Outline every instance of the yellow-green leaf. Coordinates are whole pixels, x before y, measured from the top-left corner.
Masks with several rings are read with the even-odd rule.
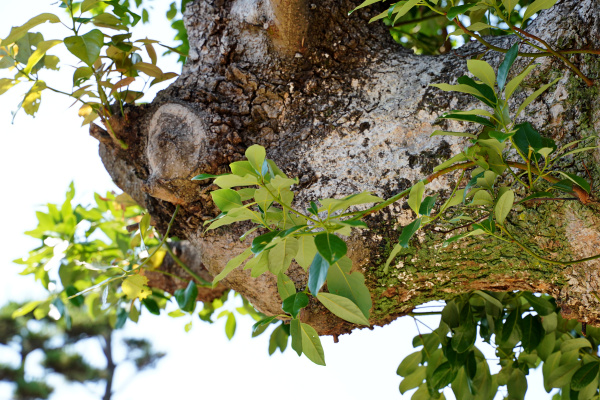
[[[512,208],[514,201],[514,192],[511,190],[507,190],[498,200],[494,210],[496,218],[499,224],[503,225],[506,218]]]
[[[51,13],[44,13],[32,18],[27,22],[23,25],[19,27],[13,27],[8,37],[0,41],[1,46],[7,46],[15,42],[25,35],[30,29],[41,24],[46,22],[55,23],[59,23],[60,19],[55,15]]]
[[[121,287],[124,293],[131,300],[138,298],[142,300],[149,296],[151,294],[151,290],[147,287],[148,278],[139,274],[135,274],[128,277],[123,281]]]
[[[37,48],[32,54],[29,58],[26,66],[23,70],[24,74],[29,74],[32,70],[34,66],[38,63],[49,49],[62,42],[62,40],[51,40],[47,41],[43,41],[37,44]]]
[[[544,9],[547,9],[552,7],[558,1],[556,0],[537,0],[528,6],[525,12],[523,17],[523,21],[525,21],[536,13]]]
[[[369,325],[369,322],[357,305],[348,298],[329,293],[319,293],[317,297],[325,307],[337,316],[349,322],[362,325]]]
[[[486,62],[482,60],[471,59],[467,61],[467,66],[469,70],[472,74],[483,82],[490,87],[494,89],[496,78],[495,73],[492,67]]]
[[[38,111],[41,101],[41,92],[47,87],[44,81],[38,80],[32,87],[29,92],[25,96],[22,105],[23,108],[28,115],[34,115]]]
[[[1,79],[0,80],[0,95],[4,94],[7,91],[14,86],[19,83],[19,81],[8,78],[3,78]]]
[[[316,331],[309,325],[304,323],[300,323],[300,331],[302,339],[301,341],[302,345],[302,351],[310,360],[319,365],[325,365],[324,352],[318,335]]]

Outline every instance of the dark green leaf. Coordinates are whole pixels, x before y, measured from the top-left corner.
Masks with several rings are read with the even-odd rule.
[[[438,196],[437,195],[437,194],[433,196],[427,196],[423,201],[420,206],[419,210],[419,214],[429,216],[434,206]]]
[[[175,290],[175,297],[178,304],[181,310],[189,312],[193,312],[195,308],[196,304],[196,300],[198,295],[198,290],[196,285],[194,281],[190,281],[188,285],[185,290],[181,289]]]
[[[501,340],[502,342],[506,342],[510,337],[514,329],[516,328],[518,320],[519,315],[518,310],[513,310],[508,316],[502,328],[502,333]]]
[[[202,174],[200,174],[191,179],[194,180],[202,180],[216,178],[223,175]]]
[[[521,340],[522,345],[526,352],[532,352],[539,345],[545,334],[541,321],[539,316],[528,315],[520,320],[520,326],[522,335]]]
[[[301,309],[307,306],[309,302],[308,296],[304,292],[300,292],[290,296],[283,301],[282,305],[282,309],[286,312],[290,314],[295,318],[297,318],[297,315]]]
[[[452,337],[451,342],[452,347],[457,353],[462,353],[470,349],[475,342],[476,337],[477,333],[476,325],[469,323],[460,326],[456,328]]]
[[[555,196],[551,193],[547,192],[536,192],[531,195],[530,195],[519,201],[519,203],[526,202],[526,201],[538,198],[550,198]]]
[[[326,233],[321,233],[316,235],[314,239],[315,244],[319,253],[329,264],[333,264],[343,257],[347,252],[347,246],[345,242],[334,234]]]
[[[542,137],[533,127],[529,122],[525,122],[516,126],[517,130],[513,138],[515,144],[526,159],[528,157],[530,147],[532,150],[531,159],[536,162],[537,162],[540,156],[535,152],[545,147],[553,149],[557,149],[555,143],[550,139]]]
[[[581,390],[589,384],[597,379],[598,373],[600,369],[600,364],[598,361],[594,361],[584,365],[576,371],[571,380],[571,389],[576,390]]]
[[[401,247],[407,248],[409,243],[409,241],[413,235],[417,232],[420,227],[421,222],[421,218],[418,218],[403,228],[402,232],[399,238],[399,243]]]
[[[471,379],[474,379],[476,375],[477,371],[477,361],[475,355],[475,351],[472,351],[468,353],[468,354],[465,365],[465,371],[467,372],[467,376]]]
[[[151,314],[157,315],[160,315],[160,309],[158,305],[154,299],[150,298],[146,298],[141,301]]]
[[[293,350],[295,350],[299,357],[302,353],[302,335],[300,321],[297,319],[293,319],[290,324],[290,332],[292,340],[291,346]]]
[[[321,365],[325,365],[324,354],[322,346],[318,335],[316,331],[309,325],[304,323],[300,323],[300,328],[302,340],[302,350],[305,355],[312,361],[316,364]]]
[[[573,182],[579,186],[583,189],[588,193],[590,193],[591,189],[591,187],[589,183],[584,179],[576,175],[569,173],[561,171],[557,171],[562,175],[565,176],[569,180]]]
[[[272,231],[265,234],[259,236],[255,238],[252,242],[251,249],[252,253],[257,254],[261,253],[264,250],[270,245],[273,239],[279,235],[280,231]]]
[[[514,135],[514,133],[509,133],[507,134],[499,131],[493,130],[489,132],[488,133],[491,138],[497,139],[497,140],[502,143],[506,140]]]
[[[517,42],[512,46],[506,54],[505,57],[498,70],[497,80],[499,91],[502,91],[506,82],[507,77],[510,70],[518,54],[519,48],[519,43]]]
[[[326,279],[328,271],[330,265],[318,252],[314,258],[309,269],[308,287],[312,294],[316,296],[323,285]]]
[[[80,307],[84,302],[84,297],[80,295],[81,296],[77,296],[70,299],[69,298],[70,303],[76,307]],[[68,297],[72,296],[79,292],[74,286],[70,285],[65,288],[66,293]]]
[[[573,185],[572,181],[568,179],[564,179],[552,185],[551,188],[559,190],[568,193],[572,194],[573,192]]]
[[[509,399],[522,400],[524,399],[527,388],[527,380],[524,373],[519,369],[514,369],[511,374],[507,384]]]
[[[312,214],[317,216],[318,214],[318,208],[315,202],[313,201],[310,202],[310,207],[306,209]]]
[[[255,323],[252,327],[253,336],[254,338],[254,333],[258,331],[259,328],[267,325],[271,324],[272,321],[275,320],[276,316],[270,316],[272,317],[267,317],[262,319]]]
[[[436,368],[431,378],[430,382],[434,390],[438,391],[439,390],[447,386],[454,380],[456,376],[456,372],[453,370],[452,366],[449,362],[445,362]]]
[[[497,102],[497,98],[495,94],[493,89],[486,85],[481,83],[481,84],[476,83],[473,79],[467,76],[463,76],[458,79],[458,83],[470,86],[480,92],[482,96],[475,95],[476,98],[483,102],[490,107],[495,108]]]
[[[451,329],[458,327],[460,323],[460,316],[458,307],[454,299],[453,301],[448,302],[442,311],[441,317],[442,321],[446,323]]]
[[[548,382],[549,386],[556,388],[561,388],[569,384],[573,375],[578,370],[581,365],[579,361],[575,361],[564,365],[561,365],[554,369],[550,372],[548,378]]]

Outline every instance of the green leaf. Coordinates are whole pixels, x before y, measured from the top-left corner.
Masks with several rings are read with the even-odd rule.
[[[242,207],[243,206],[240,195],[235,191],[231,189],[220,189],[211,192],[211,196],[214,202],[221,211],[226,212],[234,208]]]
[[[575,374],[581,365],[579,361],[575,361],[564,365],[559,366],[550,372],[548,379],[548,383],[550,387],[561,388],[569,384],[573,375]]]
[[[459,6],[455,6],[450,8],[447,13],[446,16],[451,21],[455,19],[458,15],[463,14],[471,8],[479,4],[477,3],[469,3]]]
[[[378,2],[382,1],[384,0],[366,0],[347,14],[351,15],[353,12],[357,10],[368,6]]]
[[[399,238],[399,245],[404,248],[407,248],[409,244],[409,241],[412,237],[418,230],[421,224],[421,218],[418,218],[403,228],[402,232]]]
[[[308,296],[303,292],[299,292],[287,297],[286,297],[281,306],[281,307],[286,313],[290,314],[297,319],[299,311],[308,305]]]
[[[286,237],[271,249],[268,256],[269,270],[271,272],[276,276],[286,271],[290,265],[292,260],[296,256],[299,247],[298,240],[293,237]]]
[[[325,232],[319,234],[314,237],[314,242],[316,246],[318,252],[330,265],[336,262],[344,256],[347,252],[347,246],[345,242],[334,234],[326,233]]]
[[[258,184],[257,177],[252,175],[247,175],[244,177],[240,177],[236,175],[230,174],[222,175],[215,178],[214,184],[215,184],[222,188],[230,188],[240,186],[245,186],[254,185]]]
[[[419,387],[422,383],[426,376],[426,366],[419,366],[409,375],[404,378],[400,384],[400,393],[403,394],[409,390]]]
[[[557,171],[557,172],[565,177],[572,182],[576,184],[583,189],[589,194],[591,190],[591,187],[589,183],[584,179],[576,175],[562,171]]]
[[[504,308],[504,307],[500,301],[491,295],[482,291],[478,290],[477,290],[472,293],[480,296],[484,299],[489,303],[501,310]]]
[[[87,12],[97,6],[99,2],[100,3],[104,1],[102,0],[84,0],[82,4],[81,5],[81,13]]]
[[[294,284],[292,280],[288,276],[283,273],[277,274],[277,286],[280,297],[282,301],[295,294],[296,294],[296,289]]]
[[[501,340],[503,342],[507,342],[511,336],[513,332],[517,327],[519,316],[518,310],[512,310],[508,316],[502,327],[502,331]]]
[[[247,159],[258,175],[262,175],[262,171],[263,165],[265,161],[266,156],[266,152],[264,147],[257,145],[252,145],[246,150],[245,154]]]
[[[337,316],[349,322],[357,324],[369,326],[369,322],[357,305],[351,300],[345,297],[344,297],[330,293],[319,293],[317,297],[325,307]]]
[[[194,281],[190,281],[187,286],[185,290],[180,289],[175,291],[175,297],[179,307],[183,311],[189,312],[193,312],[195,308],[197,300],[198,292],[197,286]]]
[[[47,88],[47,87],[44,81],[38,80],[34,84],[24,97],[22,104],[23,108],[28,115],[34,115],[38,111],[41,101],[41,92]]]
[[[327,211],[329,215],[336,211],[345,209],[351,206],[356,205],[371,203],[378,203],[384,201],[378,197],[373,195],[369,192],[362,192],[347,196],[341,199],[326,199],[320,200],[322,207],[318,209],[318,212]]]
[[[358,306],[366,318],[368,318],[372,303],[371,296],[369,291],[365,284],[365,279],[363,274],[356,271],[351,273],[352,261],[346,256],[334,264],[330,265],[327,276],[328,292],[348,298]]]
[[[104,35],[100,30],[96,29],[83,35],[66,37],[64,40],[65,45],[70,52],[86,64],[91,67],[98,58],[99,58],[101,50],[104,44]]]
[[[213,287],[216,287],[219,281],[225,277],[233,270],[242,264],[246,259],[252,255],[251,248],[247,248],[240,254],[228,262],[225,267],[213,280]]]
[[[513,369],[507,384],[509,399],[520,400],[524,400],[527,389],[527,380],[524,373],[519,369]]]
[[[279,232],[281,231],[275,230],[259,236],[253,239],[252,243],[251,248],[252,253],[257,254],[261,253],[265,249],[272,247],[273,246],[268,246],[275,240],[273,239],[278,239]]]
[[[551,193],[547,192],[536,192],[532,194],[519,201],[519,203],[525,202],[533,199],[540,198],[551,198],[555,196]]]
[[[293,350],[295,350],[299,357],[302,353],[302,338],[301,325],[300,327],[301,322],[297,319],[292,319],[290,326],[290,332],[292,339],[291,345]]]
[[[407,202],[411,209],[418,215],[420,207],[424,193],[424,182],[420,181],[412,187],[410,191],[408,200]]]
[[[227,338],[230,340],[232,339],[235,333],[236,327],[236,321],[235,317],[233,313],[229,313],[227,317],[226,323],[225,326],[225,330]]]
[[[277,327],[272,333],[269,342],[269,355],[271,355],[275,352],[278,347],[282,353],[286,348],[288,343],[288,339],[289,335],[284,329],[284,325],[282,324]]]
[[[560,348],[561,353],[568,353],[569,351],[576,350],[583,348],[592,348],[591,344],[588,339],[582,338],[575,338],[573,339],[569,339],[562,342]]]
[[[270,316],[272,317],[267,317],[260,320],[255,323],[252,327],[253,337],[258,336],[258,332],[262,330],[263,332],[269,324],[271,324],[276,318],[276,316]]]
[[[551,82],[543,86],[537,90],[529,96],[526,99],[520,106],[516,113],[514,118],[516,119],[523,110],[534,100],[538,97],[549,88],[561,79],[561,77],[557,78]]]
[[[522,345],[526,352],[532,352],[539,345],[545,334],[541,321],[539,316],[528,315],[520,320],[521,335],[522,333],[521,341]]]
[[[535,296],[535,295],[529,292],[522,292],[522,295],[529,303],[540,316],[544,316],[552,314],[555,312],[556,308],[551,302],[543,298]]]
[[[540,11],[544,9],[547,9],[552,7],[558,1],[556,0],[537,0],[528,6],[523,16],[523,21],[527,20],[529,18]]]
[[[4,94],[7,91],[14,86],[19,83],[19,81],[8,78],[3,78],[1,79],[0,80],[0,95]]]
[[[416,352],[412,353],[404,358],[400,364],[396,372],[398,376],[406,377],[414,372],[419,366],[422,361],[423,353],[421,350]]]
[[[201,180],[217,178],[224,175],[201,174],[200,174],[191,179],[192,180]],[[81,68],[86,68],[84,67],[83,67]],[[88,70],[91,71],[91,69]],[[90,75],[91,77],[91,74]]]
[[[141,301],[151,294],[151,290],[147,286],[148,278],[144,276],[137,274],[133,274],[135,275],[128,276],[122,283],[121,287],[123,291],[131,301],[137,298],[139,298]]]
[[[594,361],[584,365],[577,370],[572,377],[571,382],[571,389],[579,391],[597,379],[598,374],[600,370],[600,364],[598,361]]]
[[[492,67],[486,62],[482,60],[472,59],[467,60],[467,66],[470,72],[476,77],[492,89],[495,86],[496,76]],[[471,6],[476,3],[472,3]]]
[[[423,201],[419,209],[419,214],[422,215],[428,216],[430,215],[433,208],[437,199],[438,195],[437,194],[433,196],[427,196]]]
[[[27,303],[13,312],[11,316],[11,318],[15,319],[19,317],[23,316],[29,313],[35,309],[38,305],[42,303],[42,301],[32,301]]]
[[[516,126],[517,129],[513,138],[515,144],[526,159],[528,157],[530,147],[534,153],[541,148],[547,147],[555,149],[557,147],[551,139],[542,137],[529,122],[525,122]],[[537,161],[539,157],[535,154],[531,155],[532,160]]]
[[[527,75],[534,69],[537,67],[537,63],[529,66],[521,73],[514,78],[506,84],[505,93],[505,100],[508,101],[511,97],[514,92]]]
[[[330,264],[318,253],[316,253],[314,258],[309,269],[308,287],[312,294],[316,296],[323,285],[326,279],[328,271]]]
[[[43,41],[37,44],[37,49],[33,52],[29,58],[26,66],[23,70],[23,74],[30,74],[32,70],[45,55],[48,50],[58,44],[62,43],[62,40],[51,40],[47,41]]]
[[[475,134],[464,132],[455,132],[447,131],[435,130],[430,136],[430,137],[437,136],[449,136],[462,137],[466,137],[472,139],[477,139],[477,135]],[[453,119],[455,118],[451,118],[449,119]],[[463,120],[465,119],[461,119],[459,120]]]
[[[318,335],[316,331],[309,325],[304,323],[300,323],[300,329],[302,340],[302,352],[312,361],[316,364],[325,366],[325,362],[323,349]]]
[[[55,23],[60,23],[60,19],[55,15],[51,13],[44,13],[32,18],[27,22],[23,25],[19,27],[15,27],[11,28],[10,34],[4,39],[0,42],[3,47],[6,47],[22,38],[32,28],[46,22]]]
[[[147,298],[143,300],[142,301],[143,304],[150,313],[156,315],[160,315],[160,309],[158,305],[154,299],[150,298]]]
[[[317,252],[316,246],[314,242],[314,236],[302,236],[298,238],[298,245],[299,243],[298,251],[295,257],[296,262],[304,269],[307,270],[314,258]]]
[[[408,0],[399,9],[395,14],[394,23],[398,21],[401,17],[408,13],[414,6],[418,4],[421,0]]]
[[[471,348],[475,342],[476,337],[477,333],[476,325],[469,323],[462,325],[455,329],[451,341],[452,348],[459,353],[463,353]]]
[[[449,385],[456,377],[456,371],[453,370],[452,365],[448,362],[444,362],[435,369],[432,376],[428,381],[431,385],[435,391],[442,389]]]
[[[503,61],[500,66],[498,70],[498,75],[497,80],[499,91],[502,91],[506,82],[510,69],[515,61],[518,54],[519,48],[519,43],[517,42],[509,49],[505,56]],[[503,2],[507,2],[516,3],[514,0],[503,0]],[[513,5],[511,9],[515,7]]]
[[[494,210],[496,219],[499,224],[503,225],[506,218],[510,212],[513,206],[514,202],[514,193],[512,190],[508,190],[503,194],[501,195],[497,202]]]

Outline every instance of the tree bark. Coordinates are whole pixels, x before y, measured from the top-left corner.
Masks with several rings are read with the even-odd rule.
[[[463,140],[428,136],[436,129],[457,130],[466,128],[455,123],[435,121],[445,111],[475,106],[469,98],[427,86],[432,83],[453,83],[466,72],[466,59],[485,52],[481,45],[473,42],[443,56],[418,56],[394,43],[382,23],[366,24],[380,9],[369,8],[347,15],[357,5],[347,0],[323,0],[316,5],[306,1],[256,0],[203,0],[187,5],[185,20],[190,42],[190,56],[181,76],[150,105],[128,108],[124,117],[110,121],[118,137],[130,146],[124,151],[98,126],[90,132],[101,141],[100,154],[115,183],[150,211],[163,233],[176,205],[182,206],[172,232],[194,249],[194,268],[216,274],[249,244],[238,239],[244,229],[243,224],[204,234],[203,223],[219,214],[208,193],[217,187],[206,181],[199,182],[189,180],[198,173],[226,174],[229,163],[242,159],[245,148],[258,143],[286,174],[299,177],[294,204],[301,209],[313,200],[369,191],[387,199],[431,173],[433,167],[462,149]],[[414,216],[404,203],[397,203],[368,218],[369,230],[357,232],[348,241],[353,268],[364,273],[373,298],[371,324],[384,325],[425,301],[448,298],[473,289],[502,290],[530,290],[554,295],[567,316],[592,324],[600,324],[599,261],[592,261],[563,268],[539,263],[515,245],[476,237],[442,249],[441,242],[450,235],[429,230],[422,231],[409,249],[404,250],[387,274],[382,268],[402,229]],[[600,220],[597,203],[564,202],[527,203],[509,216],[509,227],[523,243],[546,257],[565,261],[594,255],[600,248]],[[514,95],[517,105],[538,87],[561,75],[558,85],[529,107],[525,117],[540,130],[563,144],[596,133],[600,127],[597,85],[589,88],[555,59],[544,58],[524,90]],[[600,42],[600,4],[591,0],[564,0],[538,18],[529,29],[558,48],[583,48]],[[274,276],[266,273],[255,280],[239,268],[221,282],[249,299],[257,309],[269,315],[280,314],[281,306]],[[334,317],[318,304],[311,304],[301,316],[322,334],[344,334],[355,327]],[[598,182],[600,153],[596,150],[568,159],[562,167]],[[598,78],[600,63],[596,56],[574,55],[570,59],[592,78]],[[428,184],[428,190],[448,197],[458,175],[449,175]],[[294,263],[288,273],[299,289],[306,286],[306,273]],[[507,49],[516,39],[508,37],[491,39],[497,45]],[[483,58],[497,67],[503,55],[490,52]],[[172,289],[174,284],[162,280],[157,287]],[[529,60],[520,60],[512,71],[519,71]]]

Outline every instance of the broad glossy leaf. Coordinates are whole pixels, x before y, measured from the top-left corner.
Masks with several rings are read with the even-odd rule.
[[[592,347],[588,339],[584,338],[572,338],[574,339],[569,339],[562,342],[560,348],[561,353],[565,354],[573,350],[577,350],[583,348],[590,348]]]
[[[396,373],[400,376],[405,377],[413,373],[419,366],[422,360],[422,351],[419,351],[412,353],[404,358],[400,364],[398,368]]]
[[[524,373],[519,369],[513,369],[513,370],[508,381],[507,386],[509,396],[508,398],[516,400],[524,400],[528,385],[527,384],[527,380]]]
[[[501,341],[504,342],[508,341],[514,330],[517,329],[517,325],[519,318],[519,314],[518,310],[512,310],[508,316],[502,327]]]
[[[569,180],[576,184],[583,189],[588,193],[590,193],[591,189],[591,187],[589,183],[584,179],[576,175],[562,171],[556,171],[565,177]]]
[[[229,274],[233,270],[242,264],[246,259],[252,255],[251,248],[247,248],[240,254],[228,262],[223,270],[214,278],[213,283],[214,288],[218,283],[221,280]]]
[[[318,252],[329,264],[333,264],[343,257],[347,252],[347,246],[345,242],[334,234],[326,233],[325,232],[319,234],[314,237],[314,242],[316,246]]]
[[[462,85],[466,85],[471,87],[481,94],[480,95],[474,94],[474,96],[487,105],[494,109],[497,104],[498,100],[494,91],[493,88],[483,83],[478,83],[474,81],[474,80],[467,76],[463,76],[458,78],[458,83]]]
[[[542,361],[546,361],[549,355],[553,353],[556,341],[556,334],[550,334],[549,335],[547,331],[546,334],[538,346],[536,350],[537,353],[542,360]]]
[[[519,47],[519,43],[517,42],[509,49],[505,56],[503,61],[500,66],[498,70],[498,75],[497,79],[498,87],[501,92],[503,89],[510,70],[518,54]],[[515,6],[512,4],[517,2],[514,0],[502,0],[506,3],[511,3],[512,8]]]
[[[508,190],[503,194],[502,194],[498,200],[494,209],[496,219],[499,224],[503,225],[506,218],[510,212],[513,206],[514,202],[514,193],[512,190]]]
[[[100,30],[96,29],[83,35],[66,37],[64,40],[65,45],[70,52],[86,64],[91,67],[100,55],[101,49],[104,44],[104,35]]]
[[[316,296],[323,285],[327,277],[328,271],[330,264],[317,252],[309,268],[308,287],[312,294]]]
[[[408,248],[409,242],[413,235],[417,232],[420,227],[422,218],[418,218],[403,228],[402,232],[399,238],[399,245],[404,248]]]
[[[272,248],[270,249],[268,257],[269,267],[269,271],[276,275],[278,275],[286,271],[290,265],[292,260],[297,254],[299,246],[297,238],[287,236],[284,238]]]
[[[357,305],[351,300],[345,297],[344,297],[330,293],[319,293],[317,297],[326,308],[329,309],[332,313],[341,318],[352,323],[369,326],[369,322]]]
[[[252,253],[257,254],[261,253],[264,250],[270,247],[274,241],[274,239],[279,239],[278,236],[281,231],[275,230],[264,234],[257,237],[253,239],[251,249]]]
[[[411,209],[417,214],[419,213],[420,205],[421,205],[424,193],[424,182],[420,181],[411,188],[407,202]]]
[[[303,292],[298,292],[286,298],[282,303],[282,309],[286,312],[290,314],[296,319],[300,310],[308,305],[309,299],[307,295]]]
[[[456,376],[456,372],[452,366],[449,362],[444,362],[436,368],[430,380],[427,381],[430,383],[434,390],[437,391],[444,388],[450,384],[454,380]]]
[[[373,195],[369,192],[363,192],[347,196],[341,199],[324,199],[319,202],[323,205],[318,210],[319,212],[326,211],[330,214],[334,212],[339,210],[343,210],[351,206],[356,205],[372,203],[378,203],[384,200],[376,196]]]
[[[536,0],[528,6],[523,16],[523,21],[527,20],[529,18],[540,11],[544,9],[547,9],[552,7],[558,1],[556,0]]]
[[[551,371],[548,377],[548,383],[550,387],[561,388],[569,384],[573,375],[579,368],[581,364],[579,361],[576,361],[571,363],[559,366]]]
[[[277,274],[277,285],[279,294],[282,301],[291,296],[296,294],[296,289],[293,281],[284,273]]]
[[[291,346],[294,351],[295,350],[299,357],[302,353],[302,338],[301,325],[300,327],[301,322],[297,319],[293,319],[290,323],[290,333],[292,340]]]
[[[483,117],[476,115],[460,114],[451,112],[443,115],[438,118],[443,119],[450,119],[460,121],[473,122],[492,128],[496,127],[494,123],[487,119]],[[458,135],[453,135],[456,136]]]
[[[300,328],[302,340],[302,352],[312,361],[316,364],[321,365],[325,365],[324,354],[322,346],[318,335],[316,331],[309,325],[304,323],[300,323]]]
[[[472,324],[464,324],[455,329],[455,330],[451,340],[451,344],[453,349],[458,353],[462,353],[470,349],[474,343],[477,335],[477,329],[476,325]]]
[[[246,150],[245,155],[249,162],[258,174],[262,174],[262,168],[265,161],[266,153],[265,148],[261,146],[257,145],[252,145]]]
[[[298,251],[295,257],[296,262],[304,269],[307,270],[314,258],[317,252],[316,246],[314,242],[314,236],[300,236],[298,239]]]
[[[492,89],[495,86],[496,76],[492,67],[486,62],[482,60],[472,59],[467,60],[467,66],[470,72],[476,77]]]
[[[600,370],[600,363],[597,361],[593,361],[586,364],[579,368],[572,377],[571,382],[571,389],[579,391],[586,387],[592,382],[597,380],[598,374]]]
[[[358,271],[351,272],[352,261],[347,257],[344,257],[329,267],[327,278],[328,289],[330,293],[336,294],[348,298],[358,306],[367,319],[369,316],[369,312],[372,306],[372,302],[370,293],[364,282],[365,280],[364,275]]]
[[[254,185],[258,184],[257,177],[252,175],[247,175],[244,177],[240,177],[236,175],[230,174],[226,174],[228,175],[223,175],[216,177],[214,183],[222,188],[230,188],[240,186],[245,186]]]
[[[231,189],[220,189],[211,192],[211,196],[214,202],[221,211],[226,212],[234,208],[242,207],[243,206],[240,195],[235,191]]]
[[[48,50],[58,44],[63,42],[60,40],[50,40],[48,41],[44,41],[37,44],[37,48],[31,55],[28,60],[27,64],[23,70],[23,73],[27,74],[31,73],[32,70],[45,55]]]
[[[520,326],[522,335],[521,340],[522,345],[526,352],[532,352],[539,345],[545,334],[541,321],[539,316],[527,315],[520,320]]]
[[[433,196],[427,196],[423,201],[420,206],[419,210],[419,214],[422,215],[428,216],[430,215],[433,208],[437,199],[438,195],[437,194]]]
[[[419,387],[422,383],[426,376],[426,366],[418,366],[416,370],[409,375],[404,378],[400,384],[400,393],[403,394],[409,390]]]

